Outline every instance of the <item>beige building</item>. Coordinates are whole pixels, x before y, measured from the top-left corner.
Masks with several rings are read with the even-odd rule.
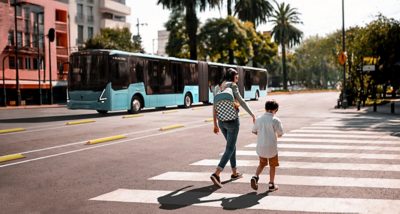
[[[166,52],[166,47],[169,37],[169,31],[165,30],[159,30],[158,33],[158,45],[157,52],[156,54],[160,56],[168,56]]]
[[[70,42],[71,52],[78,51],[78,49],[87,39],[92,38],[95,34],[99,33],[101,28],[121,28],[125,27],[130,28],[130,24],[126,22],[126,17],[131,14],[131,8],[125,5],[125,0],[68,0],[69,7],[70,29]]]

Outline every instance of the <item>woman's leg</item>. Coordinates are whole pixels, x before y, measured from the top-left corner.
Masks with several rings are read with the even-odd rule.
[[[224,154],[222,156],[217,168],[221,171],[223,170],[228,161],[231,161],[231,166],[232,168],[236,168],[236,158],[231,159],[233,154],[235,153],[237,136],[239,127],[238,126],[238,121],[235,121],[231,122],[226,122],[220,125],[220,127],[223,126],[226,130],[226,138],[227,142]]]

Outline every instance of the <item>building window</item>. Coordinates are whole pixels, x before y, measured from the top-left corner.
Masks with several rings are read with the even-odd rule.
[[[31,47],[30,34],[29,33],[25,33],[25,46],[27,47]]]
[[[81,44],[83,43],[83,31],[84,29],[82,25],[78,25],[78,43]]]
[[[30,21],[31,20],[27,19],[25,21],[25,32],[30,32]]]
[[[23,46],[22,37],[22,32],[17,32],[17,43],[18,47],[22,47]]]
[[[93,7],[91,6],[87,6],[87,19],[88,23],[93,23],[94,21],[93,11]]]
[[[31,64],[31,58],[27,57],[26,59],[25,57],[25,68],[28,69],[32,69]]]
[[[94,38],[93,37],[93,27],[88,27],[88,39]]]
[[[23,69],[24,68],[23,63],[24,65],[23,61],[23,58],[22,57],[18,57],[18,67],[19,69]]]
[[[13,56],[9,56],[9,68],[11,69],[15,69],[16,67],[15,62],[16,64],[15,60],[15,57]]]
[[[9,31],[8,34],[8,45],[9,45],[13,46],[14,44],[14,31]]]
[[[83,10],[83,4],[77,4],[77,18],[78,20],[76,21],[82,22],[84,17]]]
[[[31,8],[27,7],[25,8],[24,9],[24,15],[26,20],[30,20],[30,9]]]
[[[22,17],[22,10],[21,6],[17,5],[16,9],[17,15],[17,16]]]
[[[33,58],[33,69],[37,70],[38,68],[38,62],[37,58]]]

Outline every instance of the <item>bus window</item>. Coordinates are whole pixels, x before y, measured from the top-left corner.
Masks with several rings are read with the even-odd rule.
[[[112,88],[115,90],[128,88],[130,79],[129,76],[129,71],[127,63],[127,58],[125,57],[113,56],[111,60],[111,64],[110,69],[111,76]]]
[[[260,74],[260,90],[266,90],[267,80],[267,72],[262,72],[258,73]]]
[[[224,75],[223,68],[219,66],[209,66],[208,70],[209,78],[209,86],[211,91],[214,91],[214,87],[219,84],[223,81]]]
[[[245,69],[244,71],[245,75],[244,80],[244,86],[246,91],[251,90],[252,84],[252,70]]]
[[[183,63],[184,69],[184,84],[187,85],[198,85],[198,73],[196,69],[196,64],[187,63]]]
[[[146,90],[147,94],[151,95],[152,94],[158,94],[160,90],[159,88],[158,75],[158,70],[159,62],[157,61],[148,60],[148,64],[147,81],[147,85]]]
[[[183,72],[182,67],[183,67],[182,63],[171,62],[171,70],[173,78],[175,89],[175,93],[182,93],[184,89],[183,78]]]
[[[160,93],[164,94],[173,93],[174,93],[175,89],[174,88],[172,73],[168,66],[168,62],[162,62],[161,60],[159,65],[160,65],[158,69],[159,75],[159,79]]]
[[[144,72],[143,60],[139,58],[130,57],[130,69],[129,67],[130,72],[130,83],[133,83],[144,82],[144,75],[143,70]]]

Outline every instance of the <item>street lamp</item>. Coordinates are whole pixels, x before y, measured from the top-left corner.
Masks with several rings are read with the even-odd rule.
[[[136,23],[137,29],[137,35],[140,36],[140,34],[139,30],[140,26],[146,26],[149,24],[145,23],[141,23],[139,22],[139,18],[137,18],[137,25]]]
[[[14,22],[15,30],[14,28],[15,34],[15,44],[14,49],[15,47],[16,66],[16,84],[17,96],[16,105],[19,106],[20,106],[21,102],[21,94],[19,82],[19,67],[18,48],[18,33],[17,14],[17,0],[14,0],[13,6],[14,6]]]

